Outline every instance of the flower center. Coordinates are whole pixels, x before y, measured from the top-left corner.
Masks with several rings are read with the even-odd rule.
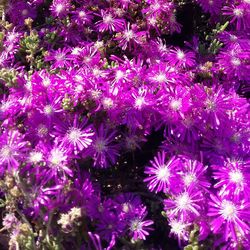
[[[101,93],[101,91],[99,90],[92,90],[91,93],[92,98],[94,99],[98,99],[100,97]]]
[[[51,152],[50,159],[49,159],[52,164],[54,165],[58,165],[62,163],[64,156],[63,152],[58,149],[53,149]]]
[[[142,228],[142,225],[141,220],[137,219],[134,219],[131,223],[130,229],[132,230],[130,231],[138,231],[139,229],[139,232]]]
[[[103,17],[103,22],[106,24],[111,24],[113,22],[113,18],[111,14],[109,14]]]
[[[235,8],[233,11],[233,13],[236,15],[234,16],[241,17],[243,16],[243,10],[239,8]]]
[[[170,176],[170,172],[168,168],[164,165],[165,166],[160,167],[157,173],[157,178],[162,181],[166,182],[168,181]]]
[[[184,210],[188,209],[189,204],[190,206],[191,201],[189,195],[186,193],[182,193],[184,194],[179,195],[177,198],[176,202],[179,209]]]
[[[171,230],[174,234],[178,235],[182,234],[183,231],[185,227],[185,225],[180,222],[176,221],[173,221],[171,224]]]
[[[184,183],[187,187],[188,186],[192,183],[196,181],[196,176],[194,174],[190,173],[187,174],[183,177]]]
[[[49,78],[45,78],[44,80],[43,78],[42,84],[44,87],[48,87],[51,83],[50,79]]]
[[[95,147],[96,151],[100,153],[106,150],[106,145],[105,140],[101,139],[98,139],[95,143]]]
[[[137,99],[136,97],[135,103],[135,107],[140,109],[145,102],[145,101],[144,97],[138,97]]]
[[[231,181],[237,184],[242,183],[244,178],[242,172],[238,170],[234,171],[233,171],[229,173],[229,176]]]
[[[206,102],[206,106],[208,110],[213,111],[216,109],[216,104],[213,100],[209,100],[209,98]]]
[[[64,9],[64,8],[63,4],[57,4],[56,7],[56,13],[59,13],[63,11]]]
[[[43,157],[43,154],[40,152],[31,152],[29,158],[30,162],[35,163],[41,162]]]
[[[124,73],[120,70],[117,70],[115,78],[117,82],[118,81],[124,77]]]
[[[43,136],[47,135],[48,131],[48,128],[43,124],[41,124],[38,126],[37,133],[39,137],[43,137]]]
[[[58,61],[64,61],[65,59],[65,54],[63,53],[58,53],[57,55],[56,53],[55,59]]]
[[[103,101],[103,105],[105,109],[109,109],[113,107],[113,100],[110,98],[104,98]]]
[[[130,204],[129,203],[126,203],[122,204],[122,211],[126,213],[128,213],[130,210]]]
[[[81,130],[77,128],[74,128],[74,127],[70,129],[68,133],[68,137],[70,141],[70,142],[75,143],[80,139],[81,135]]]
[[[84,11],[80,11],[79,13],[79,17],[82,18],[83,18],[87,15],[86,14]]]
[[[44,113],[47,115],[51,115],[53,113],[53,109],[51,105],[46,105],[44,108]]]
[[[171,108],[176,111],[180,109],[181,107],[181,101],[179,100],[172,100],[170,104]]]
[[[241,65],[241,63],[240,59],[236,58],[233,58],[232,57],[231,62],[233,66],[237,66]]]
[[[185,57],[185,55],[183,51],[179,50],[177,53],[177,57],[179,60],[183,60]]]
[[[158,82],[162,82],[166,80],[165,74],[161,73],[159,73],[156,77],[156,81]]]
[[[223,217],[227,220],[231,220],[235,218],[237,214],[237,209],[235,205],[231,202],[226,200],[224,200],[221,205],[221,209],[220,212]]]
[[[13,152],[12,152],[11,148],[7,145],[5,145],[1,150],[0,154],[1,154],[2,157],[6,158],[10,158]]]
[[[124,32],[124,36],[126,39],[128,41],[134,37],[134,34],[132,30],[129,30]]]

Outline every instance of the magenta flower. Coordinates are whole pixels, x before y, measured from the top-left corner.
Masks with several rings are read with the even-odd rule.
[[[58,50],[54,51],[52,51],[46,56],[45,61],[51,61],[53,62],[52,65],[53,68],[59,68],[68,67],[70,66],[70,62],[71,58],[69,57],[70,49],[64,48],[63,49],[59,48]]]
[[[73,120],[63,121],[65,122],[57,124],[54,126],[55,132],[51,135],[56,136],[60,136],[55,140],[59,143],[65,148],[67,148],[73,151],[75,155],[82,151],[84,149],[89,147],[93,141],[92,138],[94,134],[92,127],[89,125],[87,125],[88,121],[87,118],[83,117],[81,121],[79,115],[75,115]]]
[[[229,102],[230,97],[224,93],[224,89],[220,87],[218,88],[215,87],[209,91],[207,91],[207,95],[206,99],[204,103],[204,109],[205,107],[203,114],[204,119],[206,119],[206,122],[210,121],[210,125],[214,128],[218,127],[223,121],[226,121],[227,115],[227,111],[231,110],[233,106],[233,101]]]
[[[73,16],[73,18],[72,16],[74,22],[80,26],[84,26],[86,24],[91,23],[93,16],[92,16],[90,11],[89,11],[84,8],[80,8],[76,9],[76,10],[72,12]]]
[[[243,193],[247,198],[249,191],[249,179],[250,177],[248,171],[248,167],[244,165],[244,163],[240,161],[227,159],[223,162],[223,164],[214,165],[210,166],[214,169],[213,178],[218,182],[213,186],[216,188],[220,188],[219,193],[219,195],[223,197],[227,196],[231,197],[231,195],[235,196],[239,198],[244,198]]]
[[[250,28],[250,12],[249,10],[250,4],[244,3],[237,5],[232,4],[231,6],[224,6],[222,10],[223,15],[228,16],[231,18],[230,23],[232,23],[236,22],[236,30],[245,30]]]
[[[202,201],[204,201],[204,197],[202,195],[201,191],[198,190],[191,187],[184,191],[180,193],[175,195],[171,198],[167,199],[164,200],[164,207],[167,214],[170,218],[173,218],[177,216],[182,220],[186,221],[191,218],[199,217],[200,216],[200,212],[202,208]]]
[[[66,175],[73,176],[73,171],[71,170],[69,166],[69,162],[70,154],[69,154],[67,149],[63,148],[62,146],[54,145],[51,147],[48,146],[50,145],[45,145],[43,146],[47,146],[46,149],[48,158],[46,162],[47,164],[48,169],[47,171],[47,167],[45,171],[47,176],[48,174],[49,178],[51,178],[55,177],[57,180],[57,178],[66,174]]]
[[[181,178],[185,188],[193,187],[198,189],[196,190],[200,190],[202,189],[206,192],[210,186],[210,184],[207,179],[206,176],[208,166],[205,166],[201,163],[196,160],[192,160],[185,157],[186,158],[182,158],[183,162],[181,165],[182,167],[180,171]]]
[[[184,51],[180,49],[171,49],[168,55],[167,59],[169,63],[173,66],[175,66],[185,68],[189,68],[194,66],[195,64],[195,54],[191,51]]]
[[[16,170],[21,163],[24,158],[25,154],[27,151],[27,146],[28,142],[24,140],[24,136],[21,134],[16,130],[8,130],[10,131],[5,131],[0,137],[0,146],[1,144],[0,153],[0,168],[4,168],[6,165],[9,171],[10,171],[14,169]]]
[[[153,230],[152,229],[151,224],[152,226],[153,222],[152,220],[144,220],[144,219],[146,215],[143,215],[145,216],[133,218],[130,222],[130,226],[129,228],[132,235],[133,240],[139,240],[137,239],[145,240],[147,235],[149,235],[149,231]]]
[[[218,233],[223,234],[226,241],[230,238],[237,242],[238,237],[244,237],[250,232],[250,228],[248,224],[250,218],[250,214],[249,209],[250,203],[244,200],[239,201],[232,199],[221,198],[217,196],[211,194],[211,200],[209,204],[210,207],[207,215],[212,217],[211,226],[212,231],[216,234]]]
[[[215,15],[219,13],[221,9],[222,5],[222,1],[220,0],[207,1],[205,0],[197,0],[197,1],[205,12],[208,12],[212,14],[213,15]]]
[[[120,215],[123,218],[127,220],[128,219],[130,219],[141,213],[141,210],[144,210],[145,208],[142,204],[141,199],[137,196],[132,193],[124,193],[116,197],[116,201],[119,205],[121,210]]]
[[[53,1],[50,7],[50,10],[53,16],[56,17],[63,18],[68,14],[70,6],[70,1],[68,0],[53,0]]]
[[[188,241],[189,237],[188,226],[190,225],[189,223],[185,223],[184,221],[176,219],[170,219],[169,222],[170,227],[171,227],[170,231],[170,235],[175,235],[173,236],[177,237],[179,245],[180,245],[181,241]]]
[[[102,32],[108,31],[111,32],[116,32],[121,31],[124,25],[124,21],[123,19],[115,18],[115,17],[112,13],[107,11],[101,10],[100,17],[103,19],[101,20],[96,22],[96,26],[99,31]]]
[[[108,241],[111,240],[113,235],[117,236],[123,234],[125,225],[124,221],[121,221],[118,216],[114,213],[110,211],[105,211],[100,219],[100,220],[97,225],[97,230],[99,233],[101,237]]]
[[[128,47],[131,51],[131,47],[136,46],[136,44],[140,44],[142,39],[146,37],[146,32],[138,32],[136,28],[137,27],[131,27],[131,25],[132,24],[128,23],[125,30],[122,31],[118,34],[117,35],[116,40],[118,41],[119,45],[122,49],[122,50],[126,50],[127,48]]]
[[[6,11],[11,21],[12,22],[17,25],[23,25],[25,19],[30,17],[31,18],[35,19],[36,15],[36,9],[31,6],[27,1],[19,0],[18,1],[14,0],[10,0],[7,4],[7,8]]]
[[[150,161],[151,165],[145,168],[145,174],[149,175],[150,176],[146,178],[145,177],[144,182],[149,182],[147,185],[150,191],[155,191],[156,193],[161,192],[161,191],[165,193],[169,190],[170,186],[175,179],[177,178],[175,174],[174,168],[179,164],[179,160],[174,157],[167,161],[166,156],[166,154],[163,150],[162,152],[158,152],[157,156],[155,156],[153,161]]]
[[[110,167],[115,164],[116,160],[119,155],[118,148],[119,150],[119,145],[114,143],[116,132],[115,130],[111,132],[101,124],[95,134],[92,144],[89,148],[89,152],[88,153],[93,156],[94,163],[93,167],[105,168]]]

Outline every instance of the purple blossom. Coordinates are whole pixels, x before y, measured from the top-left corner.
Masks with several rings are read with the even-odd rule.
[[[68,0],[53,0],[52,5],[51,3],[50,10],[51,12],[54,17],[63,18],[66,16],[69,11],[70,5],[70,1]]]
[[[64,121],[63,123],[58,121],[58,122],[54,127],[55,131],[53,135],[53,136],[58,135],[60,139],[60,140],[57,141],[60,142],[63,147],[68,148],[74,152],[74,154],[76,154],[80,152],[84,149],[89,147],[93,141],[92,138],[94,134],[92,127],[89,125],[87,125],[88,121],[87,118],[83,117],[80,121],[80,116],[76,115],[75,115],[73,119]]]
[[[234,199],[221,198],[211,194],[211,200],[209,203],[210,207],[208,215],[214,218],[211,222],[212,230],[215,233],[223,233],[223,237],[227,240],[230,238],[236,241],[240,237],[249,234],[249,226],[247,223],[249,220],[249,202],[244,200],[238,201]]]
[[[130,222],[130,231],[134,240],[139,240],[137,239],[145,240],[147,235],[149,235],[149,231],[153,230],[152,229],[151,224],[152,226],[153,222],[152,220],[144,220],[145,216],[140,216],[142,217],[137,217],[133,218]]]
[[[158,153],[158,155],[154,157],[154,161],[150,161],[151,165],[151,166],[145,168],[145,173],[150,176],[146,178],[145,177],[144,182],[149,182],[148,187],[150,191],[160,192],[162,191],[166,193],[172,183],[176,178],[175,172],[174,169],[179,162],[175,157],[172,157],[168,162],[166,158],[166,153],[163,151]]]
[[[0,152],[0,161],[1,167],[3,170],[6,165],[9,171],[16,170],[21,163],[24,157],[27,150],[28,142],[24,140],[24,136],[17,131],[15,130],[8,130],[10,131],[5,131],[0,137],[0,143],[1,147]]]
[[[99,31],[102,32],[108,31],[111,32],[116,32],[121,31],[124,25],[124,20],[119,18],[116,18],[111,12],[107,11],[101,10],[100,17],[103,19],[97,22],[96,21],[96,26]]]
[[[94,167],[106,168],[111,166],[115,164],[115,160],[119,155],[118,151],[119,149],[119,145],[114,143],[116,133],[115,131],[111,132],[109,132],[107,128],[105,128],[103,124],[101,124],[98,129],[95,133],[92,144],[89,149],[89,154],[94,156],[93,157],[94,163]]]

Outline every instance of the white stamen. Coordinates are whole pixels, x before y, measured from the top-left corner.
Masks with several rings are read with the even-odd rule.
[[[171,108],[176,111],[180,109],[181,107],[181,101],[179,100],[172,100],[170,104]]]
[[[110,98],[104,98],[103,101],[103,105],[105,109],[109,109],[113,107],[114,104],[112,99]]]
[[[106,24],[111,24],[113,22],[113,18],[111,14],[109,14],[103,17],[103,22]]]
[[[64,9],[64,5],[62,4],[57,4],[56,7],[56,12],[57,14],[61,13]]]
[[[167,182],[168,181],[170,176],[170,172],[168,168],[164,165],[160,167],[157,172],[157,178],[162,181],[165,182]]]
[[[188,210],[189,205],[191,204],[191,200],[188,194],[189,193],[182,193],[184,194],[179,195],[176,200],[177,207],[181,210]]]
[[[242,172],[239,170],[235,170],[237,171],[231,171],[229,174],[230,180],[235,183],[238,184],[243,182],[244,178]]]
[[[221,206],[220,212],[223,217],[227,220],[233,220],[237,215],[237,209],[236,207],[231,201],[223,200]]]
[[[73,127],[70,129],[69,128],[68,137],[69,141],[72,143],[76,143],[81,137],[82,132],[81,131],[80,129]]]
[[[177,52],[177,57],[179,60],[183,60],[185,57],[185,55],[183,51],[179,50]]]
[[[35,164],[41,162],[43,158],[43,154],[40,152],[35,151],[31,152],[29,156],[29,160],[30,162]]]
[[[186,174],[183,178],[183,180],[185,185],[188,186],[192,183],[194,183],[196,180],[197,179],[195,175],[191,173]]]
[[[62,163],[65,157],[64,153],[58,149],[53,149],[51,152],[49,159],[49,160],[53,165],[57,166]]]

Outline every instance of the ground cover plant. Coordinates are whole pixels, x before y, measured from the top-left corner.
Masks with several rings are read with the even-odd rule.
[[[250,249],[250,142],[249,111],[250,71],[250,0],[52,0],[0,0],[0,181],[0,249],[21,250],[105,250],[118,249],[173,250]]]

